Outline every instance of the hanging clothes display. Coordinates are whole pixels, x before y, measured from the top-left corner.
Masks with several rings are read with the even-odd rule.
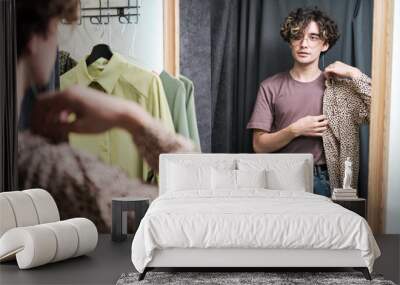
[[[181,75],[179,79],[169,74],[164,70],[160,75],[167,98],[174,124],[176,132],[193,141],[200,152],[201,149],[196,114],[194,96],[194,89],[193,82],[187,78]]]
[[[329,122],[329,128],[323,134],[323,142],[331,188],[341,188],[344,175],[344,162],[348,156],[353,163],[352,180],[351,187],[356,189],[358,184],[359,164],[359,149],[360,141],[359,132],[360,134],[359,126],[363,123],[369,122],[370,118],[371,86],[371,79],[363,73],[362,76],[355,79],[335,79],[325,80],[326,87],[323,99],[323,113],[327,118]]]
[[[188,122],[189,137],[197,146],[199,151],[201,151],[201,147],[199,133],[196,113],[195,100],[194,89],[194,85],[192,81],[186,77],[180,74],[179,79],[183,84],[184,84],[186,92],[186,114]]]
[[[160,74],[160,78],[162,82],[171,113],[172,117],[174,123],[175,131],[180,134],[187,138],[190,138],[187,115],[186,112],[186,92],[184,84],[179,80],[175,78],[169,74],[165,71]]]
[[[115,52],[109,61],[101,57],[87,67],[85,59],[82,59],[77,66],[66,73],[61,78],[61,88],[62,90],[76,84],[83,86],[88,86],[106,93],[113,96],[122,98],[136,102],[151,114],[155,118],[159,119],[168,130],[174,131],[174,127],[168,104],[161,81],[155,74],[140,67],[127,62],[121,55]],[[140,156],[136,147],[132,141],[131,135],[126,131],[119,129],[112,129],[101,134],[92,135],[70,134],[69,141],[72,146],[79,149],[84,150],[95,155],[105,162],[119,167],[123,170],[131,177],[136,177],[146,180],[150,169]]]

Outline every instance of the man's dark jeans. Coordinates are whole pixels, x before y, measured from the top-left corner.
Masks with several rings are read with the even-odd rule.
[[[314,168],[314,193],[328,197],[331,197],[331,193],[328,172],[326,168],[324,169],[318,166]]]

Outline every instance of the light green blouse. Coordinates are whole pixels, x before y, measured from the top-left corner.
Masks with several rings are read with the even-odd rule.
[[[61,78],[61,90],[74,85],[89,86],[113,96],[136,102],[145,109],[155,118],[161,120],[167,129],[174,130],[174,127],[167,101],[161,81],[155,74],[142,68],[127,62],[123,57],[115,52],[109,61],[103,58],[99,59],[88,67],[84,59],[79,62],[77,66],[66,73]],[[148,173],[150,169],[140,156],[132,140],[130,133],[121,129],[114,128],[106,132],[94,135],[70,134],[69,141],[73,147],[86,151],[95,155],[108,164],[119,167],[123,170],[131,177],[137,177],[146,180]]]

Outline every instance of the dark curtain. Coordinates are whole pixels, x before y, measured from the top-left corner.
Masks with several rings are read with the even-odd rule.
[[[17,137],[16,128],[16,70],[16,60],[15,17],[15,4],[14,0],[0,1],[0,66],[1,70],[0,75],[0,130],[1,134],[0,141],[0,149],[1,153],[0,162],[0,167],[1,171],[0,178],[0,191],[9,191],[16,190],[17,186],[16,171],[16,156],[17,146],[16,141]]]
[[[211,152],[211,134],[212,126],[211,119],[212,115],[211,108],[211,49],[210,22],[210,0],[185,0],[180,2],[180,70],[181,74],[186,76],[194,82],[195,101],[198,124],[202,152]]]
[[[211,0],[211,71],[212,79],[211,83],[212,99],[212,152],[235,152],[242,140],[242,134],[239,130],[239,125],[244,122],[243,113],[238,113],[239,106],[243,103],[243,96],[238,96],[241,92],[242,82],[237,82],[239,75],[246,76],[247,72],[243,73],[237,71],[240,67],[237,60],[242,56],[239,51],[246,51],[246,41],[239,42],[239,38],[240,0],[224,1],[215,1]],[[251,78],[246,78],[251,81]]]

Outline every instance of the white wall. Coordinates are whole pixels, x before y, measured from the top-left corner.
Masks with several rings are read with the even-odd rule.
[[[151,69],[160,73],[163,69],[163,0],[142,0],[142,5],[141,12],[144,16],[140,16],[136,38],[137,38],[135,45],[135,55],[138,60],[150,69]]]
[[[394,17],[393,46],[392,76],[391,95],[390,125],[389,140],[388,178],[388,190],[386,202],[387,207],[386,216],[385,233],[390,234],[400,234],[400,48],[400,1],[394,1],[395,5]]]
[[[163,0],[139,0],[140,7],[139,12],[140,14],[138,24],[120,24],[117,18],[111,19],[111,23],[107,25],[94,25],[90,23],[89,19],[84,19],[81,25],[78,25],[73,28],[67,25],[61,25],[59,35],[60,49],[70,52],[73,58],[78,60],[89,54],[93,46],[99,43],[105,43],[109,45],[113,51],[117,52],[123,55],[128,59],[150,70],[161,72],[163,68]],[[98,0],[82,0],[82,7],[94,7],[98,6]],[[110,0],[110,5],[117,6],[122,6],[127,4],[127,0]],[[136,3],[132,0],[131,3]]]

